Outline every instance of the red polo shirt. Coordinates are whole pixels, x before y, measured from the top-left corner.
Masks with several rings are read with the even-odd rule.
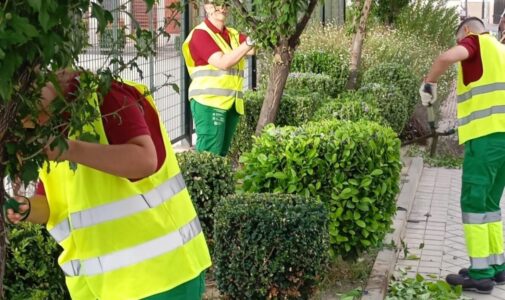
[[[463,83],[467,85],[478,80],[482,77],[483,71],[483,66],[482,64],[480,46],[478,36],[474,35],[469,35],[460,41],[458,44],[466,48],[469,53],[469,57],[465,60],[461,62],[462,68]]]
[[[100,109],[103,119],[104,130],[107,138],[110,145],[124,144],[129,140],[138,136],[145,135],[150,135],[155,146],[158,161],[157,170],[161,167],[165,159],[166,155],[160,128],[158,115],[146,99],[133,87],[117,82],[113,82],[108,93],[104,98],[103,102]],[[45,195],[44,186],[40,180],[37,186],[36,193],[40,195]],[[69,93],[73,94],[78,87],[75,81],[71,86]]]
[[[200,66],[209,65],[208,60],[211,55],[217,52],[223,52],[219,47],[214,41],[208,32],[204,30],[200,29],[195,29],[192,35],[192,37],[189,43],[189,49],[196,66]],[[221,31],[216,27],[207,19],[205,19],[204,22],[214,33],[219,34],[230,46],[230,34],[225,26]],[[239,39],[239,44],[243,43],[246,39],[246,35],[240,34]]]

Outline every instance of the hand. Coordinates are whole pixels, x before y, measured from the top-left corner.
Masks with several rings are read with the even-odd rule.
[[[423,106],[429,106],[435,103],[437,99],[437,83],[423,82],[420,87],[419,92],[421,97],[421,101]]]
[[[65,155],[69,148],[65,149],[61,149],[60,147],[56,146],[52,149],[51,150],[50,144],[54,141],[55,137],[51,136],[48,141],[46,146],[44,148],[45,153],[46,153],[48,160],[53,161],[62,161],[66,160],[66,156]],[[67,143],[71,143],[68,141],[67,139]]]
[[[248,36],[247,37],[245,41],[246,45],[249,46],[253,46],[255,45],[255,41],[253,40]]]
[[[27,197],[21,196],[17,196],[13,197],[6,197],[3,207],[4,217],[8,223],[16,224],[26,219],[30,213],[31,209],[30,201]]]

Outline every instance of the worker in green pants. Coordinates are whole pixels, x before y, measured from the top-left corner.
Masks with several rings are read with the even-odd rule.
[[[207,18],[193,29],[183,44],[182,51],[188,71],[192,81],[188,92],[191,104],[191,111],[195,124],[197,137],[196,146],[197,152],[206,151],[223,156],[227,154],[240,117],[244,114],[243,93],[243,80],[245,65],[244,56],[254,54],[254,42],[248,37],[231,28],[225,26],[229,5],[227,0],[203,0],[204,6]]]
[[[460,144],[465,144],[465,154],[463,168],[461,198],[462,218],[467,249],[470,260],[470,268],[460,270],[458,274],[447,275],[446,281],[452,285],[462,285],[463,289],[488,294],[492,292],[495,284],[505,284],[505,259],[503,245],[503,231],[500,206],[500,201],[505,184],[505,47],[486,31],[484,24],[480,19],[474,17],[463,20],[456,32],[458,44],[440,55],[433,64],[420,89],[420,93],[423,105],[427,106],[436,102],[436,81],[453,63],[458,63],[457,99],[458,135]]]

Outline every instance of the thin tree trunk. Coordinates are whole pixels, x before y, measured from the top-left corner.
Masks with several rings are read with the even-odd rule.
[[[360,18],[359,25],[354,36],[353,37],[351,53],[351,60],[349,72],[349,76],[348,81],[346,87],[348,89],[356,89],[357,77],[359,68],[361,60],[361,56],[363,41],[365,36],[366,30],[366,25],[372,2],[372,0],[365,0],[361,13]]]
[[[5,223],[3,216],[0,219],[0,299],[5,299],[4,288],[4,283],[3,285],[4,280],[6,260],[7,244],[7,235]],[[0,204],[2,208],[4,203],[6,194],[4,186],[3,178],[5,178],[5,167],[2,165],[0,165],[0,176],[1,181],[0,188]],[[3,151],[4,150],[0,149],[0,157],[3,157]]]
[[[256,129],[256,135],[260,134],[262,130],[267,124],[275,122],[276,117],[279,110],[282,94],[288,77],[294,50],[290,48],[287,41],[282,41],[279,46],[275,48],[274,55],[274,63],[270,70],[268,86]]]

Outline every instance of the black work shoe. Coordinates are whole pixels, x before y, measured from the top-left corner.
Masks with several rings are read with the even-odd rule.
[[[501,272],[496,273],[493,279],[497,285],[504,285],[505,283],[505,271],[501,271]],[[467,277],[469,276],[469,271],[467,268],[463,268],[457,273],[460,275]]]
[[[446,277],[446,282],[453,286],[460,285],[462,286],[463,290],[468,291],[472,291],[483,294],[491,294],[495,284],[492,279],[482,279],[478,280],[465,276],[458,274],[451,274]]]

